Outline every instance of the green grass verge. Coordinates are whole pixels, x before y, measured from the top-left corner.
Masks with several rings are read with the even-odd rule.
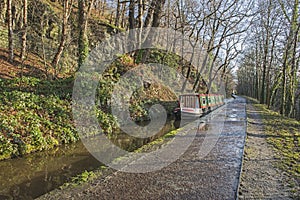
[[[267,142],[272,145],[275,152],[277,158],[281,160],[278,164],[279,168],[300,179],[299,173],[300,175],[300,150],[299,146],[300,140],[300,122],[294,119],[285,117],[276,112],[270,110],[264,105],[260,104],[255,100],[249,99],[254,106],[256,108],[260,111],[260,115],[262,116],[265,127],[265,134],[267,138]]]

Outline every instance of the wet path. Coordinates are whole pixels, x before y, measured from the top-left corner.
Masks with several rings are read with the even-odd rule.
[[[242,160],[244,144],[245,144],[246,115],[245,108],[245,100],[241,98],[237,98],[222,108],[218,114],[214,113],[211,120],[207,122],[208,130],[198,132],[193,142],[186,152],[175,162],[159,171],[141,174],[131,173],[116,172],[108,176],[104,180],[100,179],[95,181],[87,187],[76,192],[72,191],[63,191],[62,194],[53,194],[43,197],[47,199],[67,198],[80,199],[236,199]],[[207,139],[217,140],[211,151],[205,157],[201,157],[201,153],[200,149],[205,143]],[[212,131],[214,127],[219,126],[224,123],[224,126],[220,135]]]

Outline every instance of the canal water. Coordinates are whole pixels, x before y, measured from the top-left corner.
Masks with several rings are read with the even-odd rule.
[[[99,168],[102,164],[89,153],[81,142],[56,148],[51,150],[32,154],[21,158],[17,158],[3,161],[0,162],[0,199],[32,199],[40,196],[62,185],[73,177],[87,170],[88,171]],[[112,139],[113,142],[125,150],[132,151],[140,147],[145,144],[150,142],[176,128],[180,122],[168,121],[165,126],[161,131],[151,138],[141,139],[131,137],[124,133],[118,134],[118,137]]]

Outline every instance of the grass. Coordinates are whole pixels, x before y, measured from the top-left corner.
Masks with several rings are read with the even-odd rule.
[[[299,146],[300,140],[300,122],[294,119],[285,117],[276,112],[270,110],[264,105],[260,104],[252,99],[249,99],[258,110],[259,110],[265,126],[265,134],[267,138],[267,142],[272,145],[276,155],[277,159],[281,160],[278,165],[279,168],[296,177],[296,178],[300,178],[299,173],[300,175],[300,150]]]
[[[85,171],[78,175],[72,178],[71,179],[70,181],[61,186],[60,185],[60,189],[64,189],[70,187],[75,187],[83,184],[93,180],[97,177],[102,175],[101,171],[98,171],[100,170],[94,172],[92,171],[86,171],[85,169]]]

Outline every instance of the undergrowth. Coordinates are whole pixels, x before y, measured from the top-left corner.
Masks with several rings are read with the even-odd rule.
[[[37,151],[46,150],[64,144],[73,143],[79,140],[72,118],[71,97],[73,83],[73,79],[68,79],[52,81],[43,80],[31,77],[23,77],[25,78],[4,79],[0,79],[0,160],[6,159],[12,157],[20,156]],[[99,110],[97,115],[99,122],[102,126],[103,131],[110,135],[116,128],[110,115]]]

